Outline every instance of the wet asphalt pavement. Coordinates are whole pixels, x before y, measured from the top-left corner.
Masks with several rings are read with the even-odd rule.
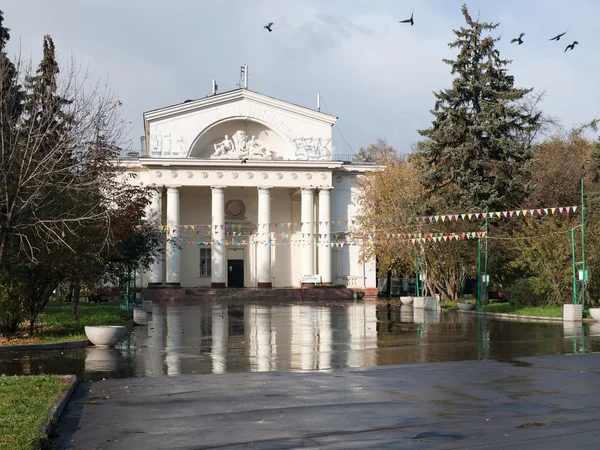
[[[114,379],[79,385],[59,422],[58,448],[81,449],[267,449],[316,448],[333,449],[526,448],[530,449],[595,448],[600,447],[600,353],[579,355],[556,355],[522,358],[508,362],[474,361],[395,365],[325,371],[235,373]]]

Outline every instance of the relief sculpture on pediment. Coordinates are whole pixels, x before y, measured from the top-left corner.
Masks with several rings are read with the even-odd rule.
[[[249,141],[247,134],[242,130],[238,130],[233,135],[231,140],[227,134],[223,140],[213,145],[214,149],[214,153],[209,157],[212,159],[252,159],[269,160],[273,159],[273,152],[265,147],[264,143],[253,135]]]
[[[314,137],[301,137],[293,140],[293,144],[295,145],[295,154],[296,160],[331,160],[331,139],[318,138]]]

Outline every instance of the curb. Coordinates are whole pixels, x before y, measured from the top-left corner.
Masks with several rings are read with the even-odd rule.
[[[550,317],[534,316],[522,315],[503,313],[485,312],[473,311],[463,311],[459,310],[460,313],[478,315],[501,319],[507,319],[521,321],[528,321],[551,322],[563,322],[563,317]],[[583,322],[588,323],[592,323],[597,322],[593,319],[582,319]]]
[[[73,341],[51,343],[33,344],[28,344],[8,346],[0,346],[0,353],[4,352],[19,351],[46,350],[59,350],[76,348],[87,347],[90,343],[86,338],[85,340]]]
[[[77,385],[78,381],[76,375],[59,375],[58,378],[70,384],[64,391],[63,389],[62,397],[56,400],[52,405],[48,413],[47,420],[41,425],[41,431],[44,435],[33,447],[34,450],[42,450],[44,442],[48,437],[52,429],[53,424],[58,422],[58,420]]]

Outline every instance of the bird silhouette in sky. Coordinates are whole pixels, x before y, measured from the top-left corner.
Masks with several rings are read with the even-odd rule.
[[[413,12],[412,11],[410,19],[406,19],[406,20],[399,21],[399,23],[410,23],[412,27],[414,24],[414,9]]]
[[[519,42],[518,43],[520,46],[523,42],[522,38],[525,34],[526,33],[521,33],[518,38],[515,38],[511,40],[511,43]]]
[[[270,32],[272,32],[272,29],[271,28],[274,23],[273,22],[269,22],[268,24],[263,27],[268,30]]]
[[[245,159],[244,157],[241,161],[241,164],[246,164],[248,160],[247,156]]]
[[[566,34],[568,30],[564,32],[560,34],[559,34],[554,37],[548,40],[554,40],[559,41],[561,37],[565,35]]]
[[[576,44],[580,44],[576,41],[575,40],[572,44],[567,46],[564,51],[565,53],[568,50],[573,50]]]

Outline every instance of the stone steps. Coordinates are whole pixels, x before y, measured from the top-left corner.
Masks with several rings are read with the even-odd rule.
[[[185,299],[237,300],[251,300],[255,299],[266,300],[284,300],[288,301],[300,299],[298,289],[282,288],[269,289],[251,288],[233,288],[223,289],[201,288],[186,288],[186,292]],[[303,300],[313,300],[317,298],[309,292],[303,291],[301,295]]]

